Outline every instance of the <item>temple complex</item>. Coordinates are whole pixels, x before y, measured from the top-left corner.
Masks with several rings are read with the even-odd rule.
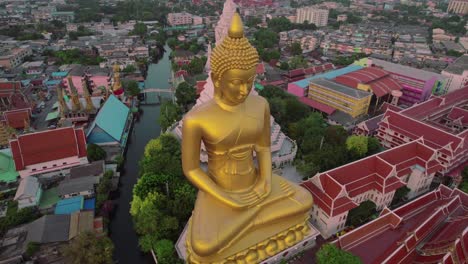
[[[275,122],[274,118],[270,115],[271,129],[271,146],[273,167],[277,168],[292,162],[294,160],[297,150],[296,142],[285,135],[281,130],[280,125]],[[236,13],[237,5],[231,0],[227,0],[224,5],[223,12],[215,29],[216,45],[219,45],[227,34],[232,17]],[[197,100],[196,105],[192,108],[197,108],[213,98],[214,88],[211,78],[211,67],[210,63],[211,45],[208,46],[208,59],[205,68],[209,73],[209,76],[199,97]],[[182,127],[183,123],[181,119],[172,132],[180,139],[182,138]],[[200,161],[206,163],[208,159],[205,147],[202,143],[201,150]],[[255,89],[250,92],[256,95]]]
[[[441,263],[445,264],[454,263],[465,263],[468,259],[468,195],[458,189],[453,190],[441,184],[437,189],[426,194],[400,207],[393,210],[386,208],[381,212],[378,218],[339,237],[339,239],[333,242],[336,246],[359,257],[363,263]]]

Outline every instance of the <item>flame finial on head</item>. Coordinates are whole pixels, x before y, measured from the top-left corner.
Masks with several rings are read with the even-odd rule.
[[[228,36],[232,38],[240,38],[244,37],[244,35],[243,24],[240,16],[239,13],[235,12],[233,16],[230,27],[228,32]]]

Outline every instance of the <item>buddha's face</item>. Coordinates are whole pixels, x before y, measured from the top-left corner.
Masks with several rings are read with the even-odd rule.
[[[252,88],[256,73],[256,69],[255,67],[248,70],[234,69],[227,70],[221,77],[218,83],[219,87],[217,87],[221,92],[221,98],[223,102],[232,105],[237,105],[244,102],[249,94]]]

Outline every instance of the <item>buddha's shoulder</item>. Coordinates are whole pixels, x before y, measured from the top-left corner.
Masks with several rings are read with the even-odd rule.
[[[205,103],[201,105],[194,108],[190,111],[184,116],[184,122],[197,122],[205,120],[207,117],[213,114],[214,110],[218,110],[219,107],[218,107],[214,101],[215,100],[210,100]]]
[[[267,100],[263,97],[258,95],[250,95],[247,100],[248,100],[247,103],[250,104],[257,106],[255,107],[263,106],[267,106],[268,104]]]

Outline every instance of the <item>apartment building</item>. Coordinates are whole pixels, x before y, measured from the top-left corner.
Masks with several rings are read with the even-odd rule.
[[[169,13],[167,17],[167,21],[171,26],[186,25],[191,25],[193,22],[193,15],[190,14],[186,12],[182,12],[180,13]]]
[[[303,23],[307,20],[310,24],[314,24],[318,27],[322,27],[327,26],[328,22],[328,20],[329,10],[325,9],[320,9],[316,7],[312,6],[311,7],[307,7],[299,8],[296,10],[296,23]]]

